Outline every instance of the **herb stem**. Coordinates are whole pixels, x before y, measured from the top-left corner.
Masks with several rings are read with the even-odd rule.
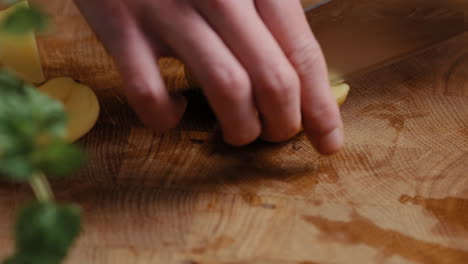
[[[50,201],[54,200],[54,196],[50,186],[49,182],[45,176],[42,172],[38,173],[35,173],[30,180],[29,183],[35,195],[38,200],[43,202]]]

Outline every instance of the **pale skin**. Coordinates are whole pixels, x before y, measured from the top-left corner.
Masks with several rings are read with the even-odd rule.
[[[125,93],[130,104],[143,122],[156,132],[164,132],[176,127],[186,109],[186,100],[181,96],[175,97],[168,94],[158,68],[157,58],[170,55],[181,59],[190,69],[202,86],[205,94],[220,123],[225,141],[233,146],[243,146],[259,138],[273,142],[285,141],[296,135],[302,127],[318,151],[324,154],[331,154],[339,151],[343,144],[342,123],[337,105],[330,91],[326,65],[321,49],[309,27],[299,0],[78,0],[74,0],[115,61],[124,81]]]

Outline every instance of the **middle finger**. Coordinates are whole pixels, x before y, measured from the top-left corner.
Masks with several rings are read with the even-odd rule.
[[[287,140],[299,132],[301,125],[300,94],[300,83],[298,75],[271,33],[263,22],[257,11],[253,1],[225,0],[227,1],[193,1],[195,6],[224,41],[241,63],[248,73],[253,85],[256,103],[262,119],[263,125],[262,137],[267,140],[276,142]]]

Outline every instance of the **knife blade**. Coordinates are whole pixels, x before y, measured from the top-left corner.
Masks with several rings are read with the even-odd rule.
[[[356,74],[369,71],[384,66],[413,54],[418,53],[434,45],[463,33],[468,30],[468,1],[462,0],[371,0],[301,0],[302,4],[306,13],[308,21],[317,39],[321,46],[328,64],[331,83],[341,82]]]
[[[307,12],[311,10],[319,7],[333,0],[302,0],[301,2],[303,6],[305,12]]]

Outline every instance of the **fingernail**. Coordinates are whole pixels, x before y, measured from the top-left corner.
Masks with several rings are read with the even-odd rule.
[[[319,151],[324,154],[333,154],[339,151],[342,147],[344,143],[344,137],[342,129],[339,127],[326,134],[319,139]]]

